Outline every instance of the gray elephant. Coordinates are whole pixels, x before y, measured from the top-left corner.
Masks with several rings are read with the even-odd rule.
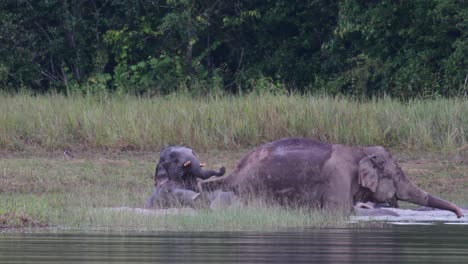
[[[199,195],[197,192],[190,190],[184,188],[179,182],[173,181],[168,180],[168,181],[158,184],[151,195],[147,200],[143,208],[152,209],[156,208],[160,209],[164,208],[183,207],[188,206],[193,207],[195,204]]]
[[[155,181],[155,188],[151,196],[147,199],[144,208],[166,208],[180,205],[183,206],[187,205],[192,206],[199,196],[197,192],[197,183],[198,179],[207,179],[213,176],[223,176],[226,168],[222,167],[218,171],[206,170],[201,169],[203,166],[192,149],[182,146],[174,146],[165,148],[161,151],[160,158],[156,168],[154,179]]]
[[[427,193],[412,183],[389,152],[381,146],[357,147],[335,144],[329,144],[310,139],[300,138],[285,138],[261,146],[255,149],[242,158],[230,175],[206,180],[200,182],[199,188],[203,190],[222,188],[226,190],[232,190],[242,198],[263,195],[270,195],[277,202],[303,206],[332,209],[342,209],[351,211],[354,203],[363,202],[389,203],[392,207],[398,207],[398,200],[451,211],[459,218],[463,216],[462,212],[458,206]]]

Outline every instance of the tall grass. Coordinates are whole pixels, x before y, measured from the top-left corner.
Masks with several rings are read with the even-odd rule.
[[[142,231],[153,230],[168,230],[181,231],[185,230],[196,231],[244,231],[253,230],[257,231],[266,230],[284,230],[290,228],[333,228],[350,227],[349,216],[343,213],[300,209],[285,208],[277,206],[270,206],[242,205],[213,211],[211,210],[199,210],[191,214],[172,214],[158,216],[150,215],[139,215],[129,211],[113,212],[100,209],[93,209],[88,211],[86,216],[83,220],[82,224],[101,230],[138,230]]]
[[[222,149],[249,147],[283,137],[296,136],[310,137],[329,142],[366,145],[375,144],[408,149],[433,150],[451,150],[468,143],[468,102],[466,98],[454,99],[413,100],[406,103],[388,98],[363,102],[343,97],[311,96],[296,96],[252,95],[236,97],[212,97],[195,99],[184,95],[159,98],[148,98],[108,96],[76,96],[68,97],[57,95],[35,96],[21,94],[19,95],[0,95],[0,149],[19,150],[32,146],[38,146],[49,150],[80,146],[95,148],[103,147],[125,149],[156,150],[165,145],[172,144],[185,144],[197,149],[204,150],[213,148]]]

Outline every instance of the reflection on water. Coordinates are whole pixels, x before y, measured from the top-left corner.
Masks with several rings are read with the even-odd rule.
[[[132,263],[262,263],[362,263],[438,263],[443,262],[468,263],[468,226],[441,226],[396,226],[385,229],[336,229],[276,232],[168,232],[146,233],[74,233],[58,234],[50,233],[28,234],[0,234],[0,263],[107,263],[111,262]]]

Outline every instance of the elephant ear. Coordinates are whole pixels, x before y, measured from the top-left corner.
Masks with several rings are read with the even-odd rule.
[[[373,192],[375,192],[377,188],[379,180],[378,173],[376,165],[374,161],[376,157],[375,155],[371,155],[364,158],[359,162],[359,184],[364,187],[369,189]]]

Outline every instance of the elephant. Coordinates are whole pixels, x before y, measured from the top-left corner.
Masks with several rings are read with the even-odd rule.
[[[165,208],[177,205],[187,205],[192,206],[199,196],[196,188],[198,179],[207,179],[213,176],[222,176],[225,172],[225,166],[221,167],[218,171],[208,170],[202,170],[203,164],[201,164],[193,150],[187,147],[181,146],[173,146],[165,148],[161,151],[159,161],[156,167],[154,178],[155,184],[155,188],[152,194],[147,200],[144,206],[146,208]]]
[[[381,146],[372,146],[366,147],[324,143],[313,139],[301,138],[284,138],[260,146],[245,155],[238,163],[231,174],[201,181],[198,186],[201,191],[220,188],[234,192],[242,198],[267,195],[268,200],[272,199],[282,204],[292,204],[296,206],[302,206],[352,212],[354,204],[361,202],[387,203],[394,207],[398,207],[399,200],[440,209],[452,211],[459,218],[463,216],[461,209],[456,205],[428,193],[416,186],[406,175],[388,150]]]
[[[146,202],[144,208],[150,209],[155,208],[163,209],[161,208],[181,207],[188,206],[193,207],[196,201],[199,196],[199,193],[191,190],[186,189],[179,183],[175,181],[167,181],[163,183],[156,186],[153,192]]]
[[[164,148],[161,152],[159,161],[156,167],[155,176],[155,185],[165,182],[167,180],[172,180],[181,183],[185,188],[193,190],[197,183],[197,178],[202,179],[207,179],[213,176],[222,176],[225,172],[225,168],[223,165],[218,171],[204,170],[202,168],[205,164],[200,163],[194,151],[188,147],[180,146],[172,146]]]

